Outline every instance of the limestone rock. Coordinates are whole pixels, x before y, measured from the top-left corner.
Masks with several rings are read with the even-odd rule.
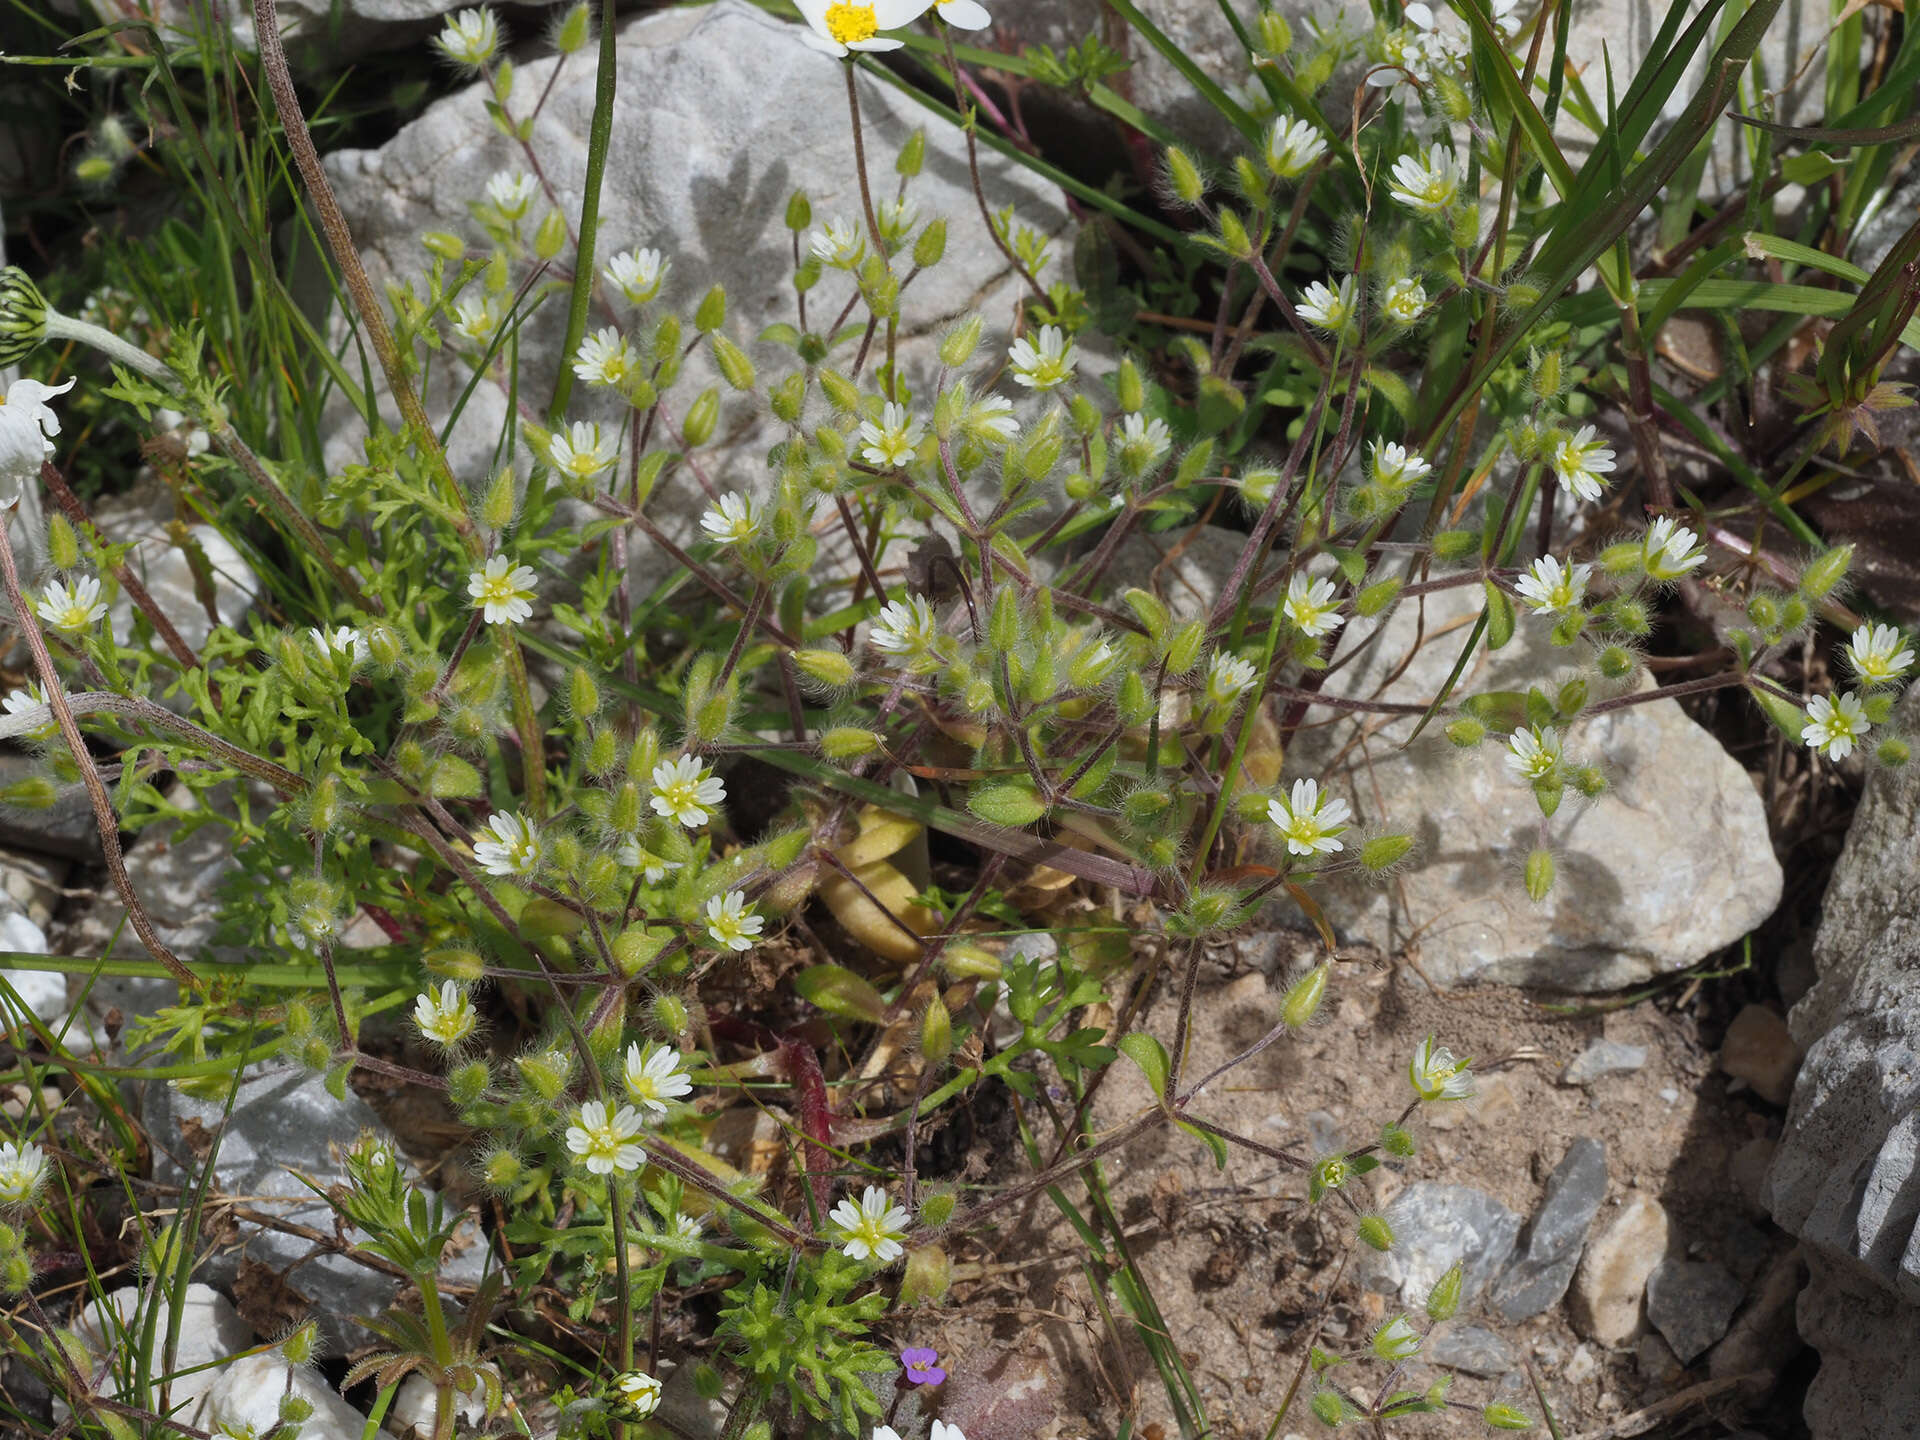
[[[208,1423],[217,1432],[223,1427],[232,1434],[268,1434],[278,1429],[280,1400],[290,1392],[310,1403],[312,1412],[293,1434],[292,1440],[359,1440],[367,1420],[310,1369],[289,1366],[278,1352],[270,1351],[241,1359],[224,1370],[205,1398]]]
[[[1508,1260],[1521,1225],[1521,1217],[1491,1197],[1471,1187],[1422,1181],[1409,1185],[1387,1208],[1397,1243],[1393,1251],[1384,1254],[1367,1249],[1358,1251],[1357,1272],[1367,1288],[1383,1294],[1396,1294],[1408,1305],[1423,1304],[1433,1285],[1457,1259],[1465,1264],[1461,1298],[1464,1309]]]
[[[1600,1039],[1591,1045],[1565,1067],[1559,1079],[1560,1084],[1571,1086],[1590,1086],[1598,1079],[1610,1075],[1634,1073],[1644,1067],[1648,1056],[1647,1047]]]
[[[1779,1371],[1803,1346],[1794,1321],[1795,1301],[1808,1282],[1808,1266],[1797,1248],[1774,1258],[1725,1336],[1711,1349],[1708,1371],[1713,1378],[1745,1374],[1761,1370]]]
[[[174,1419],[207,1429],[205,1397],[224,1371],[208,1367],[253,1345],[254,1333],[223,1294],[197,1281],[186,1286],[171,1369],[163,1373],[180,1377],[167,1381],[167,1398]],[[87,1305],[75,1319],[74,1329],[86,1346],[104,1364],[115,1382],[131,1379],[136,1369],[134,1347],[143,1333],[149,1310],[142,1303],[146,1291],[143,1286],[127,1286]],[[155,1341],[147,1372],[157,1382],[162,1375],[163,1343],[171,1323],[171,1307],[164,1298],[153,1300]],[[160,1388],[156,1382],[151,1397],[157,1406]]]
[[[1803,1414],[1814,1440],[1884,1440],[1913,1434],[1914,1417],[1920,1414],[1920,1368],[1912,1360],[1920,1350],[1920,1310],[1902,1303],[1866,1278],[1856,1266],[1841,1264],[1817,1252],[1809,1255],[1810,1280],[1796,1303],[1799,1334],[1820,1353],[1821,1365],[1807,1393]]]
[[[1565,737],[1567,753],[1601,765],[1612,788],[1593,803],[1569,795],[1546,828],[1556,851],[1559,881],[1541,904],[1528,899],[1519,871],[1538,840],[1541,814],[1530,790],[1512,779],[1493,738],[1472,751],[1457,751],[1434,726],[1403,750],[1414,719],[1402,717],[1372,733],[1363,755],[1318,773],[1322,783],[1350,800],[1361,823],[1414,834],[1418,851],[1391,888],[1354,882],[1323,885],[1319,898],[1335,926],[1391,952],[1418,937],[1421,969],[1440,986],[1498,982],[1583,992],[1626,987],[1685,967],[1744,935],[1774,909],[1783,883],[1759,799],[1741,767],[1673,701],[1658,701],[1582,720]],[[1425,641],[1395,684],[1379,688],[1414,644],[1422,606],[1407,600],[1385,621],[1385,633],[1328,683],[1340,695],[1424,703],[1436,696],[1459,656],[1469,618],[1481,609],[1479,590],[1462,588],[1425,596]],[[1566,660],[1549,642],[1547,627],[1527,617],[1508,647],[1470,663],[1455,694],[1524,689],[1562,671]],[[1288,760],[1303,775],[1327,765],[1348,731],[1338,726],[1301,736]],[[1351,654],[1377,621],[1348,624],[1336,652]]]
[[[1636,1193],[1589,1242],[1576,1274],[1569,1300],[1569,1313],[1576,1331],[1603,1345],[1620,1346],[1632,1338],[1639,1324],[1642,1299],[1650,1276],[1666,1255],[1670,1224],[1665,1209],[1652,1197]]]
[[[1542,1313],[1559,1302],[1572,1278],[1590,1227],[1607,1192],[1608,1176],[1604,1144],[1587,1136],[1575,1139],[1548,1180],[1542,1204],[1530,1222],[1525,1244],[1492,1288],[1492,1304],[1510,1324]]]
[[[1725,1334],[1734,1313],[1744,1297],[1744,1287],[1724,1267],[1712,1262],[1668,1260],[1657,1265],[1648,1277],[1646,1289],[1648,1319],[1666,1339],[1682,1364],[1690,1363]]]

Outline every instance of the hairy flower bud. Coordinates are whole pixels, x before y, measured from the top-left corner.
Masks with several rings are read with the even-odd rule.
[[[1323,962],[1291,984],[1283,998],[1280,1008],[1280,1021],[1290,1029],[1300,1030],[1313,1020],[1324,999],[1331,972],[1331,965]]]
[[[16,364],[45,338],[48,307],[44,298],[30,277],[17,266],[0,267],[0,368]]]

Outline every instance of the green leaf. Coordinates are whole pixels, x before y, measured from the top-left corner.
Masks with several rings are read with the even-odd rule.
[[[1512,639],[1516,624],[1516,612],[1511,598],[1491,579],[1484,582],[1486,598],[1486,626],[1489,649],[1496,651],[1502,648]]]
[[[793,976],[794,990],[805,1000],[830,1014],[876,1024],[884,1023],[887,1011],[886,1001],[871,984],[856,974],[838,965],[824,964],[804,969]]]
[[[1047,806],[1041,801],[1033,784],[1025,780],[1008,780],[975,785],[969,793],[968,808],[975,815],[984,820],[1011,828],[1022,828],[1042,818],[1047,812]]]
[[[1170,1060],[1164,1048],[1157,1039],[1143,1031],[1132,1031],[1118,1041],[1117,1048],[1140,1068],[1156,1096],[1165,1095],[1171,1073]]]

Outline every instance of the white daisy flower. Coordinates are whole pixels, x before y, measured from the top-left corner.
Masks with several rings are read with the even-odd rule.
[[[477,70],[488,64],[499,50],[499,32],[496,18],[486,8],[471,8],[451,15],[433,43],[446,57],[460,66]]]
[[[928,601],[920,595],[911,595],[902,600],[890,601],[881,608],[869,631],[869,641],[877,649],[886,654],[913,657],[924,653],[932,647],[938,634],[937,620]]]
[[[467,296],[455,301],[452,307],[452,327],[455,334],[478,346],[487,346],[491,341],[500,323],[489,298]]]
[[[624,1084],[629,1095],[642,1112],[658,1119],[668,1114],[667,1102],[680,1100],[692,1091],[692,1081],[679,1068],[685,1057],[672,1046],[649,1044],[644,1048],[636,1042],[627,1047],[624,1070]]]
[[[1268,818],[1280,832],[1290,854],[1304,856],[1340,852],[1344,844],[1335,837],[1346,829],[1352,814],[1346,800],[1321,793],[1316,779],[1301,779],[1294,782],[1289,795],[1269,800]]]
[[[0,1144],[0,1205],[23,1205],[31,1199],[46,1179],[48,1167],[47,1157],[41,1147],[32,1143],[19,1144],[9,1141]]]
[[[605,1102],[594,1100],[582,1104],[576,1120],[565,1132],[566,1145],[571,1153],[582,1158],[589,1172],[602,1175],[636,1170],[645,1160],[644,1150],[634,1139],[642,1128],[641,1118],[633,1108],[622,1105],[610,1116]]]
[[[707,934],[719,948],[742,952],[750,950],[764,927],[764,918],[750,911],[745,893],[739,889],[711,897],[706,902]]]
[[[1442,1102],[1463,1100],[1471,1097],[1474,1092],[1474,1080],[1468,1069],[1472,1060],[1465,1058],[1457,1059],[1446,1047],[1438,1045],[1434,1036],[1429,1035],[1417,1048],[1410,1063],[1409,1080],[1420,1099],[1427,1102]]]
[[[537,189],[537,181],[532,175],[517,170],[497,172],[490,177],[485,188],[488,199],[507,221],[517,221],[525,217]]]
[[[1464,174],[1449,148],[1435,141],[1423,162],[1417,155],[1403,155],[1394,162],[1390,191],[1392,198],[1422,214],[1438,215],[1444,213],[1458,197]]]
[[[524,565],[516,565],[505,555],[495,555],[469,576],[468,593],[488,624],[518,624],[531,617],[537,577],[532,569]]]
[[[1123,416],[1119,436],[1119,462],[1130,475],[1144,475],[1156,467],[1165,457],[1172,445],[1171,431],[1163,420],[1135,413]]]
[[[29,681],[25,687],[12,689],[0,702],[8,715],[20,715],[47,705],[46,694],[37,682]],[[58,723],[50,718],[46,722],[28,731],[23,732],[18,738],[36,741],[49,740],[58,734]]]
[[[1205,678],[1204,691],[1207,702],[1213,706],[1224,707],[1235,703],[1255,682],[1257,677],[1255,668],[1251,662],[1221,650],[1212,657]]]
[[[904,42],[882,36],[878,32],[905,27],[926,11],[928,0],[832,0],[795,0],[808,29],[800,37],[811,48],[835,57],[844,57],[851,51],[886,51],[900,48]]]
[[[616,862],[630,870],[639,870],[646,884],[658,886],[672,872],[683,868],[683,862],[669,861],[644,847],[637,838],[629,836],[621,840],[614,851]]]
[[[636,305],[647,303],[658,297],[670,265],[659,249],[639,248],[614,254],[603,271],[605,278],[618,289],[629,302]]]
[[[497,876],[518,876],[530,874],[537,868],[541,858],[541,846],[535,826],[523,816],[510,812],[496,812],[489,817],[486,829],[474,844],[474,855],[486,873]]]
[[[662,1382],[647,1372],[637,1371],[623,1372],[614,1379],[612,1390],[617,1399],[617,1407],[625,1419],[645,1420],[658,1409],[663,1389]]]
[[[1600,498],[1605,483],[1600,477],[1615,469],[1614,451],[1597,438],[1595,427],[1586,424],[1572,436],[1560,435],[1549,450],[1549,462],[1563,488],[1578,498],[1590,502]]]
[[[1425,312],[1428,305],[1428,297],[1422,284],[1417,278],[1403,277],[1392,282],[1383,293],[1381,301],[1382,312],[1392,323],[1407,326],[1415,324]]]
[[[1296,572],[1290,579],[1283,607],[1286,616],[1296,628],[1311,638],[1319,638],[1334,629],[1338,622],[1338,607],[1336,587],[1325,577],[1309,579],[1304,573]]]
[[[349,626],[338,626],[331,631],[318,627],[310,627],[309,634],[316,648],[330,664],[334,656],[349,658],[353,664],[365,663],[369,655],[368,643],[360,630]]]
[[[740,492],[728,492],[718,497],[701,515],[701,527],[708,537],[721,544],[745,544],[753,538],[759,524],[759,517],[752,498]]]
[[[912,416],[905,406],[892,402],[887,402],[879,421],[863,420],[859,427],[859,438],[863,446],[861,455],[870,465],[889,469],[905,468],[925,434],[925,426]]]
[[[612,468],[619,456],[619,435],[603,436],[600,426],[593,422],[574,421],[564,432],[556,431],[549,441],[549,457],[554,467],[583,483],[591,482]]]
[[[1692,529],[1676,525],[1674,518],[1663,516],[1655,519],[1643,536],[1642,547],[1643,565],[1649,577],[1657,581],[1670,581],[1680,579],[1707,559],[1704,547],[1700,547]]]
[[[981,396],[969,406],[961,423],[966,434],[981,444],[991,447],[1000,447],[1009,443],[1019,435],[1019,425],[1013,414],[1012,401],[1002,396],[990,394]]]
[[[1847,663],[1862,680],[1871,683],[1884,683],[1899,679],[1914,663],[1915,653],[1906,643],[1901,631],[1886,624],[1868,623],[1857,628],[1842,651]],[[10,697],[6,707],[13,709]]]
[[[1851,754],[1857,741],[1864,739],[1871,727],[1860,701],[1854,693],[1845,693],[1834,699],[1819,695],[1809,702],[1807,718],[1801,737],[1809,747],[1835,761],[1844,759]]]
[[[590,385],[607,388],[621,388],[638,376],[642,365],[641,357],[615,327],[607,326],[583,340],[576,352],[573,368],[576,377]]]
[[[866,248],[865,232],[858,223],[837,217],[828,222],[824,229],[814,231],[810,238],[811,252],[822,264],[841,269],[851,269],[857,267],[864,257]]]
[[[682,755],[673,760],[658,762],[651,774],[652,795],[649,802],[656,813],[691,829],[707,825],[727,796],[723,782],[712,775],[698,759],[690,755]]]
[[[426,1038],[443,1047],[450,1049],[460,1044],[472,1034],[477,1024],[477,1013],[469,998],[452,979],[443,981],[436,995],[432,990],[418,994],[413,1018],[416,1026]]]
[[[1396,488],[1413,484],[1431,473],[1433,465],[1421,456],[1394,442],[1377,440],[1371,443],[1373,476],[1380,485]]]
[[[891,1202],[885,1190],[877,1186],[866,1186],[858,1204],[847,1198],[840,1201],[830,1213],[830,1218],[842,1231],[845,1254],[857,1260],[873,1259],[889,1264],[904,1253],[904,1248],[894,1237],[908,1229],[911,1219],[905,1210]]]
[[[1302,292],[1296,306],[1299,316],[1310,325],[1334,334],[1345,331],[1353,321],[1357,291],[1354,278],[1349,275],[1340,280],[1336,289],[1318,281],[1309,283]]]
[[[46,401],[70,390],[76,382],[73,378],[58,387],[48,387],[33,379],[15,379],[0,399],[0,486],[38,482],[41,464],[56,452],[50,437],[60,434],[60,419]]]
[[[1323,134],[1308,121],[1280,116],[1273,121],[1266,143],[1266,164],[1272,174],[1279,179],[1293,180],[1305,173],[1326,151],[1327,143]]]
[[[1065,384],[1073,377],[1077,363],[1076,348],[1056,325],[1045,325],[1041,329],[1037,346],[1031,338],[1023,336],[1013,342],[1008,353],[1015,382],[1030,389],[1045,391]]]
[[[1509,768],[1517,778],[1530,783],[1544,781],[1553,777],[1562,761],[1562,744],[1556,730],[1551,727],[1532,726],[1514,731],[1509,740],[1509,749],[1505,759]]]
[[[1559,614],[1574,611],[1582,605],[1593,566],[1585,563],[1566,565],[1549,554],[1535,560],[1527,573],[1516,579],[1515,589],[1538,615]]]
[[[108,613],[108,605],[99,599],[101,584],[96,577],[84,576],[70,584],[58,581],[52,582],[35,607],[41,619],[52,628],[64,634],[77,635],[89,630]]]

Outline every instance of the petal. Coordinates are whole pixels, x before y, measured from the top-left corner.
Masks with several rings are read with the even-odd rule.
[[[904,42],[899,40],[883,38],[877,38],[854,43],[848,48],[865,52],[884,52],[903,48]]]
[[[969,30],[986,29],[991,23],[991,17],[987,10],[975,0],[946,0],[940,4],[938,12],[941,18],[954,27]]]
[[[836,42],[809,29],[802,31],[801,38],[804,44],[815,51],[838,58],[847,55],[847,49]]]

